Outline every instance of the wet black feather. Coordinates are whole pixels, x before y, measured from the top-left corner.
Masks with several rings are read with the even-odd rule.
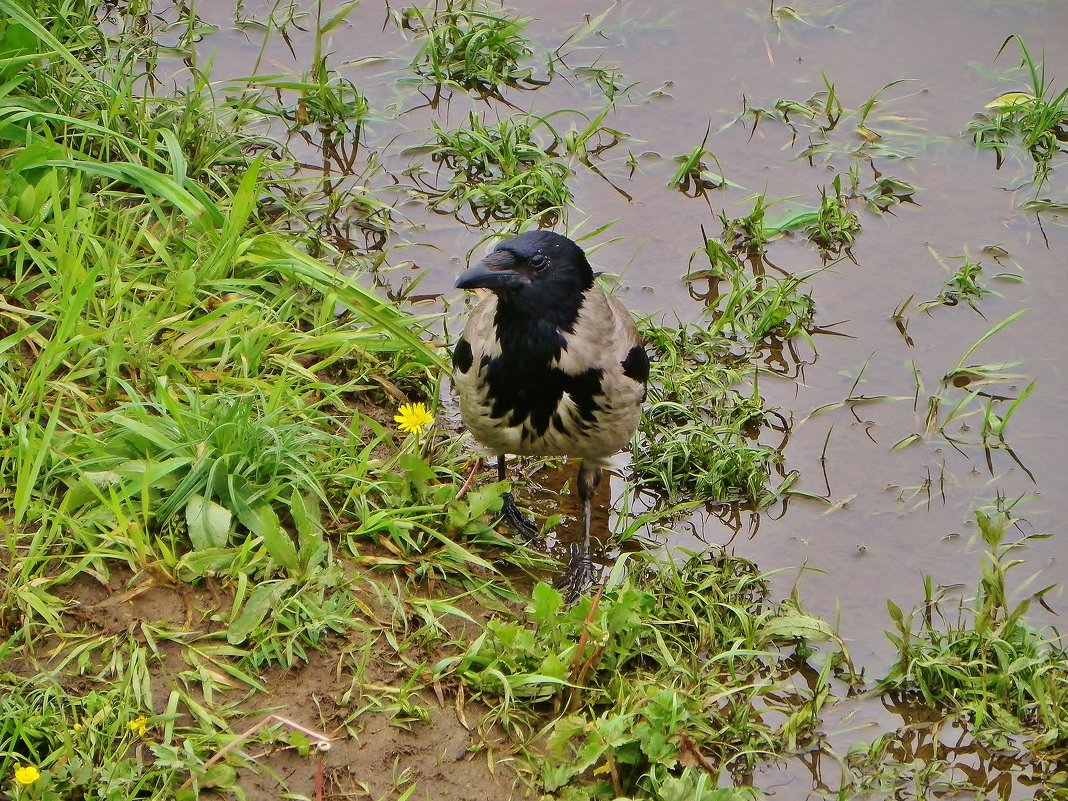
[[[454,348],[452,356],[452,368],[466,375],[473,363],[473,353],[470,343],[462,337],[457,342]]]
[[[636,345],[630,349],[625,359],[621,362],[624,375],[640,383],[647,384],[650,371],[650,363],[646,351],[640,346]]]

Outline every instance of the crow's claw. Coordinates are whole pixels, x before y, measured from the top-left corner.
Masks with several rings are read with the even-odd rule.
[[[589,554],[577,543],[571,543],[569,563],[558,581],[558,587],[562,590],[567,604],[572,605],[593,586],[595,582],[594,568]]]
[[[522,514],[515,503],[511,492],[503,494],[503,503],[501,514],[506,523],[521,537],[528,542],[535,538],[539,533],[533,522]]]

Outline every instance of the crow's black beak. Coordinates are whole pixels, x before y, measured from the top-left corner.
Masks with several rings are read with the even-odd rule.
[[[514,254],[506,250],[497,250],[459,276],[454,285],[460,289],[468,289],[483,288],[492,290],[520,288],[530,283],[529,277],[516,269],[518,261]]]

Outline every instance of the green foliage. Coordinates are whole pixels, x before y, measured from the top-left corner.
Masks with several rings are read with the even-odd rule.
[[[758,509],[771,503],[777,494],[766,485],[783,460],[779,451],[756,440],[762,429],[777,423],[773,413],[766,410],[754,384],[745,387],[750,372],[728,359],[730,342],[718,333],[694,324],[678,329],[647,327],[645,331],[652,357],[649,397],[640,427],[632,470],[639,482],[660,494],[670,506],[690,497],[711,504],[741,503]]]
[[[1026,735],[1031,748],[1062,759],[1068,752],[1068,654],[1059,638],[1051,638],[1029,624],[1024,618],[1033,597],[1041,598],[1048,588],[1030,592],[1030,596],[1014,602],[1008,574],[1023,563],[1012,555],[1026,540],[1045,535],[1030,535],[1017,542],[1005,541],[1014,520],[1002,507],[974,513],[980,537],[989,549],[975,597],[960,604],[955,618],[944,610],[945,601],[934,594],[931,578],[925,579],[925,611],[917,622],[915,613],[908,617],[891,601],[887,606],[896,630],[887,634],[898,650],[898,660],[879,687],[918,694],[927,705],[945,709],[963,717],[977,733],[996,747],[1007,747],[1011,736]]]
[[[437,7],[429,14],[415,7],[406,11],[405,24],[410,26],[417,22],[423,41],[411,65],[420,75],[440,86],[451,85],[483,94],[498,96],[502,86],[515,86],[532,78],[532,68],[520,66],[532,53],[529,42],[521,35],[528,20],[506,16],[499,12],[479,10],[477,0],[446,0],[444,8]]]
[[[966,257],[962,257],[960,266],[950,277],[946,284],[946,288],[940,293],[939,298],[944,305],[955,305],[962,300],[974,310],[976,301],[990,292],[978,281],[982,270],[981,262],[974,262]]]
[[[695,196],[702,195],[709,190],[722,188],[728,182],[722,175],[722,169],[715,154],[705,149],[710,131],[709,127],[700,145],[695,146],[688,154],[677,156],[675,159],[680,165],[669,181],[668,186],[676,188],[684,194]],[[716,164],[717,172],[713,172],[704,164],[707,158]]]
[[[433,122],[436,141],[430,154],[431,160],[453,172],[446,188],[428,186],[433,206],[454,214],[467,207],[478,223],[508,220],[525,221],[534,217],[548,223],[560,217],[572,197],[565,180],[570,176],[569,168],[547,154],[545,146],[534,139],[534,124],[515,117],[503,120],[495,126],[488,126],[472,111],[467,127],[447,130]]]
[[[729,218],[724,211],[720,213],[720,221],[723,227],[723,240],[733,252],[761,253],[770,241],[781,233],[779,228],[766,224],[766,213],[769,206],[763,194],[753,196],[754,204],[751,212],[736,218]]]
[[[282,507],[296,519],[308,520],[307,510],[326,500],[321,484],[314,475],[313,454],[328,443],[326,433],[309,425],[307,418],[277,402],[288,397],[279,393],[273,399],[257,395],[201,396],[190,388],[176,392],[162,386],[151,403],[138,399],[121,405],[101,418],[102,435],[94,432],[71,451],[81,477],[68,497],[67,508],[73,510],[95,498],[100,501],[118,497],[140,507],[146,518],[167,525],[174,515],[184,516],[194,548],[223,547],[229,543],[234,518],[248,530],[269,541],[279,536],[276,506]],[[280,557],[285,566],[296,569],[294,557]]]
[[[861,226],[857,213],[848,208],[847,201],[842,194],[841,175],[836,175],[832,183],[833,195],[828,193],[826,188],[821,188],[821,204],[814,220],[805,226],[806,235],[825,255],[837,256],[843,252],[848,253]]]
[[[863,189],[859,189],[860,179],[858,170],[854,169],[850,171],[851,183],[851,195],[862,198],[866,203],[869,210],[880,214],[888,212],[894,207],[906,203],[914,203],[913,196],[917,190],[915,186],[907,181],[891,176],[878,174],[872,183]]]
[[[631,576],[622,581],[623,567],[618,563],[607,589],[568,608],[558,591],[541,582],[533,589],[526,622],[490,619],[481,635],[459,655],[438,662],[435,675],[455,674],[493,707],[492,718],[512,729],[533,726],[552,700],[557,711],[541,731],[547,738],[540,779],[545,790],[554,791],[572,785],[586,786],[587,798],[657,798],[666,793],[696,792],[719,798],[697,774],[681,767],[696,752],[718,767],[750,764],[754,754],[775,749],[772,732],[758,708],[764,704],[773,705],[780,655],[774,645],[837,640],[828,626],[787,604],[776,610],[765,605],[766,581],[749,561],[723,554],[709,559],[692,556],[683,564],[630,561]]]
[[[887,91],[904,81],[898,80],[885,84],[856,108],[846,107],[834,84],[824,73],[821,78],[825,87],[802,100],[781,97],[769,105],[759,105],[746,102],[745,107],[728,125],[751,121],[751,137],[764,120],[775,121],[790,131],[790,148],[800,141],[805,145],[796,158],[807,160],[810,164],[840,160],[844,157],[850,160],[879,158],[904,159],[911,157],[929,134],[911,127],[908,117],[898,114],[882,112],[882,108],[899,99],[883,97]]]
[[[351,407],[355,399],[381,393],[382,375],[396,391],[429,396],[441,358],[422,338],[422,323],[302,249],[300,236],[274,232],[275,189],[286,184],[295,161],[279,146],[268,156],[243,126],[253,107],[216,105],[203,84],[169,96],[143,96],[132,63],[119,56],[90,15],[35,19],[16,3],[1,3],[14,22],[0,30],[0,41],[27,53],[28,70],[6,86],[0,104],[0,287],[6,308],[0,326],[0,491],[5,551],[0,620],[13,642],[28,641],[38,625],[60,631],[62,602],[52,591],[90,565],[103,582],[112,561],[194,582],[209,576],[258,576],[278,613],[265,619],[262,593],[248,610],[238,603],[233,618],[242,643],[255,639],[252,661],[291,664],[326,631],[344,631],[353,608],[333,569],[327,529],[338,524],[333,513],[380,481],[367,455],[374,448],[410,449],[381,426],[366,426]],[[367,504],[402,521],[411,514],[440,530],[455,512],[446,504],[412,513],[381,492]],[[354,455],[363,453],[363,471],[346,471]]]
[[[932,250],[932,254],[949,275],[942,290],[936,299],[919,304],[918,308],[923,311],[936,305],[955,306],[962,302],[975,311],[980,313],[977,304],[980,299],[993,293],[982,281],[983,266],[981,262],[973,259],[966,253],[955,258],[960,264],[954,269]],[[1010,280],[1019,280],[1018,275],[1002,273],[993,277]]]
[[[810,293],[802,290],[803,283],[812,274],[792,275],[778,277],[771,275],[749,275],[740,267],[731,271],[726,277],[729,284],[726,290],[719,295],[710,310],[714,317],[713,332],[722,334],[749,351],[759,350],[773,340],[786,341],[796,337],[807,338],[814,326],[815,304]]]
[[[308,660],[308,651],[322,647],[326,636],[331,633],[344,634],[352,629],[362,611],[353,594],[346,585],[339,567],[332,565],[318,571],[314,577],[299,582],[290,578],[270,580],[251,587],[246,574],[239,573],[225,636],[227,644],[244,647],[243,661],[256,671],[270,665],[279,665],[289,668]]]
[[[833,179],[830,194],[825,187],[820,189],[821,201],[818,208],[801,208],[773,220],[766,218],[771,204],[766,202],[763,195],[756,196],[753,210],[748,214],[731,220],[722,212],[720,218],[724,228],[723,239],[733,253],[762,254],[769,242],[789,232],[800,231],[818,248],[826,261],[843,253],[848,255],[861,226],[858,214],[849,207],[849,197],[843,194],[841,174]],[[895,194],[888,197],[878,196],[869,202],[875,205],[900,202]],[[895,192],[899,190],[896,184],[871,191]]]
[[[320,715],[357,737],[372,712],[408,729],[427,723],[452,687],[474,691],[515,740],[542,789],[564,799],[738,799],[756,794],[716,786],[749,775],[763,755],[804,752],[814,741],[835,678],[851,680],[848,658],[831,625],[804,612],[795,597],[774,605],[755,565],[729,555],[694,557],[679,565],[625,556],[603,592],[570,607],[544,582],[528,593],[510,584],[517,569],[539,577],[555,567],[493,526],[506,486],[483,478],[465,485],[461,441],[443,425],[404,436],[388,423],[395,403],[423,398],[435,413],[442,353],[424,342],[432,321],[411,316],[376,291],[381,267],[395,266],[394,225],[405,214],[375,153],[362,147],[363,128],[407,104],[370,109],[354,63],[336,64],[325,45],[359,4],[345,1],[329,14],[274,7],[265,18],[237,8],[236,25],[271,38],[310,21],[315,50],[293,75],[264,73],[220,82],[206,73],[197,45],[212,29],[188,3],[151,15],[144,4],[0,2],[0,666],[0,728],[0,793],[44,799],[244,797],[237,774],[247,748],[222,753],[280,669],[296,669],[322,649],[350,674],[350,688]],[[849,159],[815,202],[773,218],[777,202],[759,194],[703,248],[709,268],[689,273],[686,284],[708,280],[706,324],[647,328],[655,356],[648,414],[638,435],[634,475],[666,502],[629,524],[631,530],[698,502],[762,508],[793,489],[780,454],[788,422],[764,403],[759,379],[816,330],[808,274],[779,272],[765,258],[769,244],[795,233],[831,257],[848,253],[859,231],[858,202],[879,214],[910,200],[915,186],[880,173],[871,159],[916,153],[899,142],[902,116],[879,116],[881,91],[851,110],[826,78],[820,93],[742,112],[754,125],[772,117],[792,131],[810,162]],[[419,38],[413,67],[427,84],[479,94],[489,109],[404,155],[430,152],[435,175],[413,165],[418,197],[437,210],[510,227],[552,223],[567,213],[574,162],[613,182],[611,148],[629,136],[605,124],[631,90],[614,64],[571,68],[614,10],[582,23],[548,68],[590,83],[595,107],[524,113],[492,102],[509,87],[535,86],[524,19],[465,0],[388,13]],[[994,552],[975,600],[954,621],[895,617],[901,659],[886,687],[966,717],[994,747],[1022,735],[1042,758],[1065,758],[1063,645],[1026,625],[1026,604],[1008,601],[1003,574],[1015,566],[993,514],[980,523]],[[927,433],[1013,456],[1004,434],[1030,391],[1008,364],[976,362],[972,353],[1018,316],[1013,314],[970,347],[930,401]],[[1063,101],[1017,39],[1036,88],[992,103],[995,137],[979,142],[1001,154],[1018,140],[1046,175],[1063,151]],[[680,156],[672,184],[688,192],[727,186],[707,133],[699,146]],[[175,616],[114,621],[107,612],[148,592],[174,602]],[[974,302],[983,291],[979,263],[966,258],[939,299]],[[326,176],[277,141],[289,135],[321,148]],[[862,770],[878,776],[897,740],[873,742]],[[188,65],[181,90],[154,83],[158,64]],[[22,791],[11,783],[15,765],[32,765],[43,775]],[[418,796],[402,771],[393,787],[401,798]],[[306,754],[308,738],[290,737],[283,744]],[[940,614],[945,602],[928,589],[928,607]],[[861,403],[859,374],[846,403]],[[875,176],[860,190],[865,163]]]
[[[1036,63],[1021,37],[1015,34],[1008,37],[999,48],[997,55],[1002,53],[1011,41],[1015,41],[1021,53],[1022,62],[1030,82],[1030,90],[1004,93],[987,104],[989,112],[978,115],[969,126],[976,148],[995,150],[998,168],[1003,162],[1005,149],[1013,142],[1019,142],[1033,160],[1033,182],[1039,189],[1049,180],[1055,157],[1068,151],[1068,86],[1058,92],[1054,88],[1054,80],[1046,78],[1044,63]]]
[[[95,798],[111,800],[158,797],[166,790],[176,790],[190,770],[200,773],[203,787],[226,787],[237,779],[232,766],[208,776],[201,771],[207,747],[212,747],[214,738],[182,727],[183,743],[175,738],[173,721],[164,726],[150,711],[152,702],[147,651],[141,647],[124,651],[122,677],[106,689],[95,689],[80,694],[65,689],[56,676],[44,674],[25,681],[10,674],[0,675],[0,777],[8,784],[17,766],[33,765],[41,776],[20,795],[50,801],[78,797],[89,787]]]
[[[912,434],[897,443],[894,449],[905,447],[923,438],[938,435],[956,447],[973,446],[983,449],[988,467],[992,469],[994,453],[1003,451],[1030,477],[1030,472],[1020,460],[1006,438],[1007,425],[1036,386],[1036,380],[1032,380],[1021,390],[1018,385],[1026,376],[1012,371],[1020,362],[981,363],[972,360],[973,355],[988,341],[1023,315],[1027,309],[1020,309],[994,325],[967,348],[956,365],[946,372],[937,391],[927,397],[924,435]]]
[[[709,264],[707,269],[692,269],[685,278],[690,284],[706,279],[710,286],[704,298],[711,320],[706,324],[672,328],[648,325],[644,330],[652,357],[648,403],[639,427],[632,470],[638,480],[672,505],[690,497],[708,504],[739,504],[758,509],[768,506],[794,483],[797,474],[784,475],[780,446],[761,441],[766,432],[785,432],[788,423],[776,411],[767,409],[758,390],[758,362],[763,353],[799,337],[807,340],[814,325],[815,302],[801,287],[810,274],[778,276],[748,271],[733,252],[765,244],[764,199],[759,196],[750,219],[727,224],[732,231],[747,230],[745,243],[736,241],[733,250],[717,239],[706,238],[702,251]],[[775,473],[784,477],[776,488],[767,485]]]

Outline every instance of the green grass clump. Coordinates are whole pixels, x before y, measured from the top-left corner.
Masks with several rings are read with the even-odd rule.
[[[723,227],[723,240],[729,246],[731,253],[762,254],[770,242],[787,233],[799,231],[818,248],[826,261],[845,253],[849,257],[857,234],[861,227],[859,216],[849,206],[850,196],[843,194],[841,175],[836,175],[829,193],[826,187],[820,189],[821,201],[819,207],[798,209],[775,219],[769,219],[767,213],[771,205],[763,195],[756,195],[752,212],[731,219],[724,213],[719,214]],[[888,204],[900,202],[896,196],[875,198]],[[732,267],[727,259],[719,268]],[[887,191],[894,191],[895,187],[885,187]],[[875,186],[867,191],[880,191]]]
[[[835,86],[826,75],[821,75],[825,88],[802,100],[781,98],[766,106],[745,103],[743,109],[730,124],[751,121],[751,137],[763,120],[772,120],[786,127],[791,133],[789,147],[793,147],[803,135],[806,145],[797,157],[813,164],[818,160],[825,162],[877,158],[904,159],[916,152],[916,143],[927,133],[911,125],[909,118],[899,114],[880,113],[880,108],[898,99],[885,100],[882,94],[903,81],[892,81],[873,93],[858,108],[846,108]]]
[[[1015,41],[1019,48],[1030,82],[1030,90],[1004,93],[986,105],[990,112],[979,115],[968,127],[977,148],[995,150],[998,169],[1003,164],[1005,148],[1017,140],[1030,156],[1034,164],[1033,183],[1040,188],[1049,179],[1055,157],[1068,151],[1068,86],[1058,92],[1054,88],[1053,79],[1046,80],[1045,65],[1036,63],[1022,39],[1014,34],[1006,39],[998,52],[999,56],[1011,40]]]
[[[934,594],[930,577],[925,580],[926,599],[923,613],[918,622],[915,614],[907,618],[892,601],[887,604],[896,630],[887,634],[898,650],[898,660],[879,688],[918,695],[926,705],[960,714],[979,737],[997,747],[1011,747],[1010,737],[1024,735],[1031,748],[1057,760],[1068,756],[1068,653],[1059,637],[1051,637],[1029,625],[1025,618],[1032,597],[1041,598],[1045,589],[1014,602],[1007,574],[1023,562],[1012,555],[1029,539],[1042,535],[1031,535],[1016,543],[1005,539],[1014,522],[1007,511],[1000,508],[990,511],[978,510],[975,515],[979,535],[989,549],[974,599],[960,605],[955,618],[943,612],[944,602]]]
[[[685,279],[691,283],[707,279],[710,288],[703,297],[711,320],[706,324],[671,328],[648,325],[644,331],[652,358],[649,398],[637,435],[633,472],[638,481],[673,505],[688,497],[709,504],[740,504],[759,509],[771,504],[797,477],[793,474],[785,475],[777,488],[768,487],[773,474],[783,475],[781,446],[760,441],[771,430],[781,439],[788,426],[780,414],[766,408],[756,383],[757,365],[765,356],[771,369],[782,373],[790,368],[780,356],[770,357],[798,337],[808,340],[814,325],[814,301],[801,287],[809,275],[751,274],[721,241],[706,237],[702,252],[710,264],[703,270],[691,269]],[[751,218],[733,230],[752,225],[751,231],[763,237],[764,223]],[[764,201],[759,197],[753,215],[763,217]],[[735,248],[747,250],[756,244],[735,242]]]
[[[863,189],[859,189],[859,170],[851,169],[851,194],[861,198],[866,202],[868,209],[875,213],[883,214],[889,212],[892,207],[906,203],[914,203],[913,196],[917,190],[915,186],[907,181],[891,176],[878,175],[874,181]]]
[[[433,122],[436,139],[430,158],[453,173],[446,188],[430,187],[431,207],[455,214],[467,207],[479,225],[494,221],[525,221],[535,217],[549,225],[562,215],[572,196],[566,182],[571,172],[566,165],[546,154],[546,147],[534,138],[534,125],[519,118],[507,119],[489,127],[473,112],[467,127],[447,130]]]
[[[951,273],[944,286],[935,300],[920,304],[919,309],[923,310],[935,305],[955,306],[962,302],[975,311],[979,312],[977,304],[980,299],[992,293],[982,281],[982,263],[965,254],[956,258],[961,263],[955,270],[948,267],[936,253],[936,259]]]
[[[316,539],[322,549],[321,526],[312,523],[308,514],[327,501],[317,453],[331,446],[324,419],[316,425],[306,409],[291,409],[281,404],[292,399],[280,392],[273,397],[231,394],[203,396],[188,387],[172,391],[161,385],[153,401],[135,397],[99,418],[98,429],[86,433],[78,443],[65,449],[71,456],[75,470],[67,479],[74,493],[65,506],[71,511],[85,504],[100,504],[117,516],[121,509],[136,509],[147,524],[170,534],[184,530],[193,549],[222,548],[233,542],[236,525],[260,537],[286,569],[297,570],[299,560],[287,558],[278,510],[320,532],[308,532],[309,549]],[[322,554],[304,553],[300,567],[306,568],[321,560]],[[185,550],[180,542],[171,540],[169,546],[174,553]]]
[[[705,771],[747,771],[756,755],[777,750],[774,732],[762,713],[775,706],[774,694],[784,657],[775,644],[804,646],[806,630],[814,641],[838,641],[828,626],[788,603],[777,609],[766,604],[767,581],[747,560],[722,554],[707,558],[693,556],[681,565],[631,559],[628,579],[618,563],[604,592],[567,607],[558,591],[541,582],[534,588],[526,622],[491,619],[480,637],[435,667],[437,676],[455,675],[492,707],[491,718],[525,738],[537,731],[541,788],[550,792],[568,788],[561,797],[579,799],[646,798],[746,798],[735,791],[714,791],[700,771],[682,768],[697,753]]]
[[[266,632],[251,659],[289,664],[326,630],[342,630],[352,608],[344,593],[326,597],[339,580],[296,581],[332,574],[327,529],[367,522],[346,516],[349,510],[375,514],[387,508],[399,532],[411,515],[438,531],[467,526],[463,503],[414,511],[395,501],[370,455],[376,449],[429,459],[434,436],[405,441],[353,407],[392,403],[381,389],[429,397],[441,359],[421,338],[421,323],[307,252],[323,241],[277,230],[277,213],[299,195],[292,156],[245,133],[243,122],[260,112],[249,106],[216,104],[201,90],[160,98],[138,94],[140,75],[94,23],[92,13],[34,19],[20,5],[0,0],[10,18],[3,42],[17,31],[21,67],[0,99],[0,360],[0,520],[3,544],[0,620],[12,643],[28,645],[39,630],[64,631],[56,589],[88,567],[104,582],[116,564],[196,583],[206,576],[255,576],[263,589],[243,596],[232,616],[236,631],[257,632],[264,609],[289,610],[269,618],[281,647]],[[436,481],[452,483],[456,452],[444,448]],[[440,570],[470,570],[461,550],[451,552]]]
[[[710,287],[703,299],[713,319],[708,332],[732,340],[734,348],[752,356],[774,342],[785,342],[797,337],[808,338],[814,327],[815,303],[810,293],[803,291],[803,284],[813,273],[775,275],[746,268],[734,254],[742,252],[756,259],[758,266],[763,264],[761,254],[768,241],[783,230],[785,226],[764,223],[765,206],[762,198],[758,198],[753,212],[743,218],[725,222],[724,241],[706,237],[701,251],[710,264],[706,269],[689,269],[685,281],[709,280]]]
[[[678,156],[673,159],[680,164],[667,184],[685,194],[696,197],[708,191],[721,188],[727,183],[722,174],[722,168],[714,153],[706,149],[707,141],[710,132],[709,128],[700,144],[694,147],[689,153]],[[716,164],[717,172],[712,172],[705,163],[707,158]]]
[[[370,110],[366,96],[353,82],[329,66],[329,55],[324,48],[324,37],[345,23],[356,4],[350,3],[341,4],[325,19],[323,4],[316,3],[313,48],[310,58],[310,67],[299,77],[282,74],[267,74],[257,69],[252,76],[235,79],[226,90],[241,89],[243,95],[226,100],[232,108],[253,108],[266,119],[277,118],[284,121],[288,130],[299,130],[313,126],[322,140],[318,147],[350,168],[361,138],[362,128]],[[272,15],[270,25],[276,25],[284,32],[286,24],[296,24],[296,17],[301,15],[298,5],[279,10],[284,18],[278,19]],[[305,138],[310,144],[314,139],[305,133]],[[345,153],[345,145],[351,146],[351,152]],[[265,53],[261,50],[257,66]]]
[[[484,95],[499,96],[501,87],[516,85],[532,76],[532,68],[521,66],[521,62],[532,55],[530,43],[521,35],[528,19],[509,17],[499,12],[478,10],[478,0],[446,0],[445,8],[436,8],[428,14],[417,8],[409,9],[406,21],[409,26],[416,21],[421,28],[423,42],[411,65],[417,73],[438,85],[452,85]]]
[[[723,242],[728,245],[732,253],[744,252],[750,254],[763,253],[768,243],[783,232],[780,229],[767,221],[767,211],[770,205],[762,193],[753,197],[754,203],[752,210],[748,213],[735,218],[729,218],[725,212],[721,212],[719,217],[723,230]],[[718,266],[713,262],[713,269]],[[708,241],[706,237],[706,251]],[[713,256],[709,254],[710,261]]]
[[[815,244],[825,256],[837,256],[844,252],[848,254],[861,227],[858,215],[848,207],[848,200],[842,195],[841,175],[837,175],[832,183],[833,193],[828,193],[826,188],[821,188],[821,203],[814,219],[803,227],[809,240]]]
[[[740,390],[751,377],[752,370],[732,365],[728,356],[731,343],[721,335],[696,324],[677,329],[648,327],[645,331],[652,359],[648,402],[638,431],[632,470],[636,480],[645,488],[651,489],[672,505],[690,497],[708,504],[742,504],[760,509],[772,502],[778,493],[766,486],[774,473],[781,468],[782,455],[776,448],[758,441],[764,428],[781,427],[781,419],[765,408],[754,384],[748,391]]]
[[[144,694],[151,689],[146,650],[134,648],[123,655],[129,658],[119,682],[77,693],[64,689],[57,676],[38,676],[29,681],[9,674],[0,678],[0,781],[7,785],[17,766],[34,766],[42,776],[12,798],[58,799],[79,797],[86,788],[93,788],[95,797],[106,799],[159,797],[166,789],[174,790],[183,782],[181,763],[173,758],[155,758],[153,748],[176,758],[182,750],[173,721],[166,723],[165,743],[157,743],[164,728],[151,712],[152,698]],[[237,776],[232,767],[223,766],[228,776],[217,775],[220,784],[232,783]],[[184,737],[191,733],[185,726]]]

